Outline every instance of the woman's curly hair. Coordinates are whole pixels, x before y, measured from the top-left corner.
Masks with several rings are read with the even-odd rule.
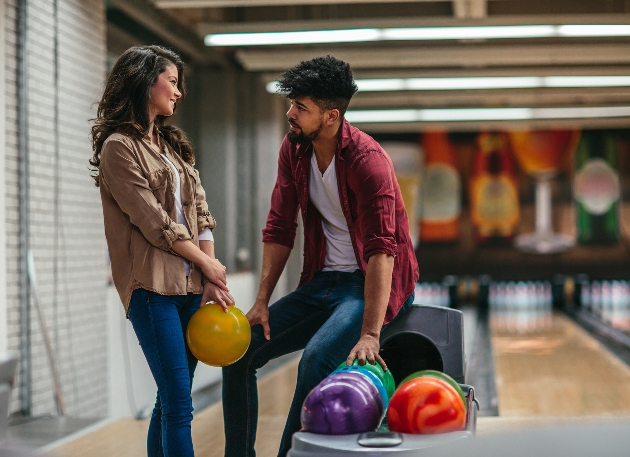
[[[307,61],[303,61],[283,74],[277,83],[278,92],[291,99],[296,99],[302,97],[309,97],[318,105],[321,110],[337,109],[343,118],[352,97],[358,90],[353,78],[350,65],[330,55],[323,57],[318,57]]]
[[[93,155],[89,161],[96,186],[99,186],[99,176],[100,156],[104,142],[112,133],[121,132],[140,139],[149,132],[150,122],[148,108],[151,87],[156,83],[159,75],[171,65],[175,65],[178,71],[178,89],[183,96],[176,103],[175,109],[185,96],[184,63],[176,53],[161,46],[135,46],[125,51],[117,60],[108,77],[102,97],[98,104],[97,113],[91,132]],[[184,132],[175,126],[165,125],[168,116],[157,115],[153,124],[158,127],[165,140],[187,163],[194,165],[194,151],[192,145]]]

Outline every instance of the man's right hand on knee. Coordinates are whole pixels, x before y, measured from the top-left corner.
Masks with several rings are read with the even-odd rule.
[[[270,329],[268,321],[269,317],[269,313],[268,302],[261,300],[257,299],[255,303],[246,316],[251,326],[258,325],[262,326],[264,335],[267,340],[270,340]]]

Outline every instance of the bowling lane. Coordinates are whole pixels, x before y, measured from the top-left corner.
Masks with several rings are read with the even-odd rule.
[[[630,368],[608,351],[597,341],[563,314],[554,313],[529,316],[518,315],[508,316],[495,314],[491,318],[490,325],[499,407],[499,416],[503,418],[530,417],[547,418],[598,417],[630,415]]]

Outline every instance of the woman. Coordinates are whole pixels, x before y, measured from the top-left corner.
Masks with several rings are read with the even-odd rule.
[[[226,285],[225,267],[214,257],[213,229],[216,221],[210,214],[194,163],[193,148],[183,132],[175,127],[165,125],[166,119],[173,114],[185,93],[183,63],[177,54],[158,46],[132,47],[121,55],[109,75],[92,130],[93,157],[90,161],[96,185],[100,187],[106,236],[111,262],[113,280],[139,341],[157,385],[158,393],[148,432],[148,456],[194,456],[191,435],[192,405],[191,384],[197,361],[187,348],[184,335],[189,319],[202,303],[215,300],[225,309],[233,300]]]

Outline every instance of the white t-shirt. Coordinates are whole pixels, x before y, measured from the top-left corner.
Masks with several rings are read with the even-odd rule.
[[[309,197],[311,201],[321,214],[323,230],[326,241],[326,254],[323,271],[333,271],[352,272],[359,269],[345,217],[342,210],[338,190],[335,161],[334,157],[323,175],[319,171],[315,154],[313,152],[309,185]]]
[[[171,166],[174,172],[174,175],[176,179],[175,196],[174,194],[175,199],[176,213],[177,216],[176,221],[178,224],[182,224],[186,226],[186,228],[190,229],[185,217],[182,204],[181,195],[181,178],[177,167],[165,154],[161,154],[164,158]],[[198,241],[214,241],[212,232],[208,227],[198,235]],[[190,275],[190,261],[183,259],[186,271],[186,276]]]

